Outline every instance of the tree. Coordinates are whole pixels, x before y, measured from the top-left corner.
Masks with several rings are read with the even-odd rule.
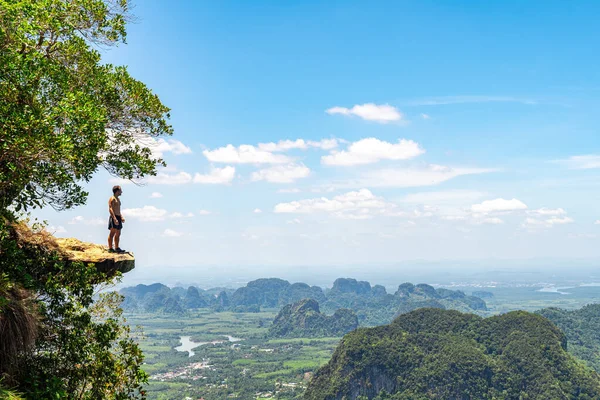
[[[164,162],[153,156],[150,146],[156,136],[172,134],[172,128],[167,122],[169,109],[142,83],[132,78],[125,67],[102,64],[98,47],[111,47],[125,42],[128,0],[0,0],[0,197],[2,210],[13,205],[17,210],[49,204],[59,209],[66,209],[85,203],[87,194],[78,183],[89,180],[100,166],[117,176],[133,179],[157,173],[155,168]]]
[[[41,246],[24,247],[17,243],[14,233],[19,224],[15,212],[48,205],[61,210],[84,204],[88,195],[82,186],[102,167],[115,176],[127,179],[136,179],[156,174],[156,169],[165,162],[152,154],[152,147],[160,136],[172,134],[172,127],[167,123],[169,109],[142,83],[131,77],[125,67],[102,64],[100,49],[125,43],[129,0],[0,0],[0,272],[0,321],[3,341],[0,354],[0,376],[3,387],[14,387],[27,398],[110,399],[145,398],[141,385],[147,378],[141,367],[143,356],[121,316],[120,304],[123,298],[115,294],[106,295],[100,302],[94,302],[94,293],[98,284],[114,282],[119,276],[111,278],[99,272],[92,264],[70,263],[59,260],[56,254]]]

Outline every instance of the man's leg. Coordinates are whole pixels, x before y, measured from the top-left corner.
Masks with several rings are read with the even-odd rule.
[[[117,229],[115,229],[116,232],[114,236],[115,248],[115,249],[120,248],[119,244],[121,232],[121,230]]]
[[[113,238],[114,238],[117,231],[117,230],[113,228],[109,230],[111,231],[110,232],[108,238],[108,245],[109,249],[114,249],[113,244]],[[117,246],[118,248],[118,243]]]

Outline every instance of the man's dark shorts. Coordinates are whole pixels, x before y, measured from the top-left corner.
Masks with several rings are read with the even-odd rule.
[[[120,215],[117,215],[115,216],[118,222],[118,224],[115,224],[113,218],[109,216],[108,230],[113,229],[121,230],[123,226],[122,223],[122,219]]]

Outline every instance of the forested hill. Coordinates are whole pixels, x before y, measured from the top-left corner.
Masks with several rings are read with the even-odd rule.
[[[366,398],[373,399],[600,399],[600,376],[594,371],[584,366],[566,351],[566,339],[563,333],[548,320],[538,315],[520,311],[484,319],[472,314],[463,314],[454,310],[421,309],[400,316],[388,325],[372,328],[359,328],[344,337],[329,362],[316,373],[305,394],[305,399],[313,400]]]
[[[394,294],[387,293],[385,287],[378,285],[371,286],[369,282],[346,278],[338,278],[330,289],[325,290],[317,286],[310,286],[305,283],[291,283],[285,280],[274,278],[266,278],[253,281],[236,290],[218,288],[206,290],[191,286],[186,289],[181,287],[170,288],[160,283],[125,288],[120,291],[125,297],[124,307],[127,311],[181,313],[188,309],[203,308],[211,308],[216,311],[257,312],[262,308],[278,308],[307,298],[317,300],[323,313],[330,314],[341,308],[352,309],[357,315],[362,326],[371,326],[388,323],[397,315],[424,307],[443,308],[474,312],[487,310],[486,303],[481,298],[468,295],[461,291],[435,288],[426,284],[402,283]]]
[[[555,308],[540,309],[537,313],[549,319],[564,332],[567,338],[569,352],[588,363],[593,368],[600,373],[600,304],[591,304],[580,309],[571,311]]]
[[[328,316],[320,312],[318,302],[312,299],[305,299],[298,302],[284,306],[274,320],[272,325],[269,330],[270,337],[295,337],[342,336],[358,327],[358,319],[353,311],[346,309],[338,309],[332,316]]]

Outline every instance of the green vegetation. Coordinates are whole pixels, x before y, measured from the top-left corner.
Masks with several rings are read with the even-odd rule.
[[[330,336],[341,336],[357,328],[358,324],[358,320],[355,314],[351,310],[345,309],[339,309],[330,317],[319,312],[319,305],[314,299],[305,299],[296,303],[287,305],[283,307],[273,322],[269,330],[270,337],[307,337]]]
[[[329,363],[316,373],[305,394],[305,399],[355,399],[359,397],[385,399],[508,399],[523,398],[564,399],[591,399],[600,397],[600,376],[576,361],[566,350],[566,338],[555,326],[543,317],[524,312],[514,312],[484,319],[475,315],[440,309],[421,309],[398,317],[392,324],[373,328],[361,328],[346,335]]]
[[[312,373],[327,362],[339,342],[340,337],[322,338],[288,338],[270,339],[268,329],[275,316],[275,312],[245,313],[222,312],[216,313],[209,310],[198,310],[183,317],[171,314],[131,314],[126,317],[131,325],[143,324],[144,335],[139,335],[138,339],[146,357],[143,367],[149,375],[148,399],[182,399],[186,397],[196,398],[217,399],[235,396],[239,399],[254,399],[260,396],[283,399],[292,399],[301,396]],[[192,358],[185,352],[179,352],[174,349],[181,344],[181,336],[190,336],[194,342],[211,342],[194,348]],[[226,341],[227,334],[244,340],[234,342]]]
[[[548,308],[540,310],[537,313],[547,318],[563,331],[566,336],[568,344],[568,351],[585,362],[590,366],[600,373],[600,304],[591,304],[580,309],[571,311],[555,308]]]
[[[173,131],[166,121],[168,110],[146,86],[129,75],[126,68],[101,64],[97,45],[108,47],[125,42],[128,0],[0,0],[0,169],[0,322],[1,328],[0,376],[4,376],[3,386],[14,388],[26,398],[97,399],[106,398],[119,399],[145,397],[140,385],[147,379],[140,367],[143,357],[122,317],[120,307],[121,297],[115,293],[104,294],[97,303],[92,300],[97,285],[114,283],[118,276],[107,276],[97,271],[93,265],[60,261],[53,249],[44,246],[44,240],[27,246],[17,242],[20,233],[28,231],[17,213],[46,205],[62,210],[84,204],[88,195],[80,184],[88,181],[101,166],[118,177],[133,179],[156,173],[156,167],[162,164],[140,140],[153,138]]]

